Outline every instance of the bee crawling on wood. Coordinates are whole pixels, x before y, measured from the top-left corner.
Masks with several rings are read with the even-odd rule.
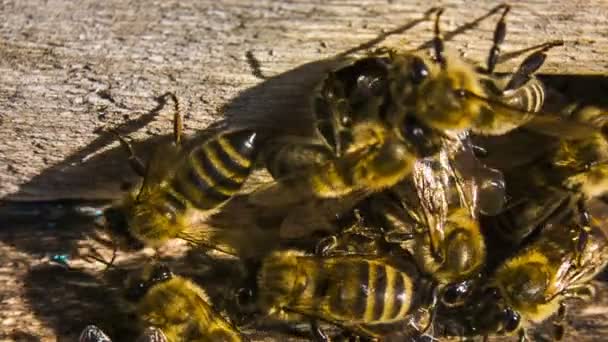
[[[189,279],[175,275],[165,265],[147,265],[138,277],[130,278],[127,282],[127,288],[125,294],[126,300],[133,305],[133,311],[138,320],[136,323],[142,333],[138,340],[142,342],[172,342],[189,341],[210,342],[214,341],[233,342],[238,342],[247,340],[237,329],[212,307],[204,290]],[[112,342],[97,326],[88,326],[81,334],[80,342]]]
[[[566,137],[579,137],[596,130],[585,123],[539,112],[544,100],[543,85],[532,74],[542,66],[548,50],[562,42],[548,42],[524,60],[517,71],[505,79],[493,73],[506,30],[505,18],[510,8],[503,5],[503,13],[496,27],[493,42],[485,70],[479,70],[461,58],[445,51],[439,23],[442,9],[436,13],[433,46],[434,56],[430,58],[420,53],[399,51],[385,48],[376,50],[365,57],[348,61],[335,71],[330,72],[314,94],[312,104],[316,135],[307,140],[288,136],[277,137],[265,150],[268,168],[278,182],[273,203],[289,200],[289,194],[302,193],[319,198],[342,198],[359,192],[374,193],[393,186],[411,174],[416,160],[435,155],[445,146],[449,146],[464,133],[487,135],[501,135],[521,126],[548,134]]]
[[[250,174],[257,151],[258,134],[251,130],[227,131],[216,132],[202,139],[194,139],[188,143],[182,142],[182,121],[176,96],[171,94],[175,102],[174,125],[174,142],[157,146],[148,163],[144,164],[135,154],[130,144],[119,136],[120,143],[129,153],[129,160],[135,172],[142,177],[142,182],[117,203],[104,211],[102,224],[112,237],[122,247],[132,248],[151,247],[160,247],[170,239],[179,238],[194,244],[202,245],[222,250],[221,243],[212,242],[213,229],[203,223],[206,217],[237,193]]]
[[[310,321],[313,337],[317,340],[328,340],[327,336],[318,323],[323,322],[334,324],[348,332],[367,338],[387,340],[398,340],[409,332],[414,336],[425,330],[431,319],[431,313],[425,309],[431,306],[435,294],[433,290],[432,281],[420,275],[415,264],[407,260],[399,261],[386,257],[353,254],[343,255],[309,255],[293,250],[274,252],[263,260],[258,272],[255,288],[252,292],[252,300],[258,312],[271,318],[289,322]]]

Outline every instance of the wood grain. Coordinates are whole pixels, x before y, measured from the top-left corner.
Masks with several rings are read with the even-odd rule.
[[[500,3],[491,1],[464,6],[461,2],[399,1],[193,1],[39,1],[3,1],[0,13],[0,145],[0,196],[18,200],[114,196],[121,179],[130,177],[121,153],[112,153],[117,144],[114,137],[98,132],[111,126],[139,140],[170,132],[170,108],[160,106],[157,97],[168,91],[177,92],[186,113],[186,128],[190,133],[205,127],[226,113],[243,116],[255,111],[280,112],[289,109],[287,116],[297,116],[295,111],[308,109],[299,102],[286,106],[285,101],[306,98],[310,83],[314,83],[327,68],[322,60],[358,46],[385,45],[417,48],[428,42],[432,35],[432,23],[423,20],[425,11],[440,4],[446,8],[442,21],[448,48],[460,51],[472,60],[485,61],[497,15],[482,19]],[[549,40],[564,39],[566,46],[552,50],[541,72],[567,74],[604,74],[608,66],[608,4],[602,1],[535,1],[515,4],[508,18],[508,34],[503,49],[506,56]],[[255,77],[248,62],[248,53],[259,61],[264,80]],[[521,59],[521,55],[498,67],[504,71],[512,70]]]
[[[343,52],[386,45],[412,49],[427,46],[432,36],[432,22],[424,20],[426,10],[439,5],[447,8],[441,21],[449,49],[456,50],[473,60],[485,61],[497,15],[485,18],[498,1],[395,1],[365,0],[289,1],[226,0],[134,1],[4,0],[0,2],[0,196],[6,201],[33,201],[63,199],[111,199],[119,195],[121,185],[134,177],[114,137],[105,131],[111,127],[142,142],[135,146],[145,157],[153,144],[171,131],[171,106],[162,95],[169,91],[177,93],[186,114],[185,129],[191,134],[224,117],[246,118],[264,112],[296,118],[306,108],[307,93],[332,64],[331,58]],[[33,341],[73,340],[83,325],[102,318],[107,292],[99,287],[99,281],[88,274],[65,273],[48,266],[49,255],[83,249],[83,238],[93,229],[89,223],[68,224],[50,212],[28,206],[4,208],[0,215],[0,340]],[[513,3],[508,19],[508,34],[502,50],[509,59],[499,66],[500,71],[511,71],[522,58],[522,51],[545,41],[563,39],[566,46],[552,50],[541,71],[546,74],[605,76],[608,69],[608,3],[602,0],[555,1],[539,0]],[[593,341],[606,335],[606,285],[602,284],[601,300],[570,315],[568,340]],[[82,292],[98,299],[83,304]],[[260,339],[272,340],[278,337],[258,332]],[[260,62],[257,68],[251,66],[252,59]]]

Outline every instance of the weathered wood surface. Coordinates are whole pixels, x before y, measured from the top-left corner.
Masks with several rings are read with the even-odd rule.
[[[171,106],[163,106],[162,93],[175,91],[186,112],[186,130],[193,133],[225,115],[245,116],[271,110],[295,116],[305,110],[306,94],[330,65],[322,60],[357,47],[371,47],[373,43],[419,48],[432,38],[431,21],[423,20],[425,11],[436,5],[447,7],[442,20],[448,48],[465,53],[467,58],[484,62],[497,15],[478,21],[500,2],[428,1],[255,1],[192,1],[128,1],[4,0],[0,4],[0,195],[6,200],[39,200],[63,198],[113,198],[118,194],[121,183],[134,177],[113,136],[99,131],[112,127],[141,141],[170,132]],[[101,300],[87,304],[83,315],[82,294],[98,282],[86,275],[71,275],[46,269],[49,254],[71,251],[92,227],[64,230],[62,223],[50,227],[47,221],[27,223],[0,221],[0,340],[69,340],[84,324],[102,318],[105,291],[91,291]],[[507,55],[555,38],[565,40],[565,47],[552,50],[542,72],[552,74],[605,75],[608,68],[608,3],[604,1],[540,1],[516,2],[508,18],[508,34],[503,49]],[[592,341],[608,334],[606,322],[606,295],[601,300],[571,316],[569,323],[577,328],[568,335],[568,340]],[[510,71],[521,59],[521,55],[500,65],[499,70]],[[249,55],[260,61],[260,78],[252,70]],[[137,146],[145,154],[147,144]]]
[[[446,7],[442,22],[449,48],[459,50],[472,60],[485,61],[497,15],[474,24],[499,3],[492,1],[465,5],[460,1],[322,1],[316,2],[216,1],[105,1],[57,1],[2,1],[0,13],[0,144],[0,195],[13,199],[50,199],[60,197],[107,197],[115,193],[120,179],[129,175],[121,154],[107,152],[118,145],[113,137],[96,131],[114,126],[138,139],[170,132],[170,108],[160,108],[156,98],[167,91],[176,91],[187,113],[186,127],[190,132],[203,128],[226,112],[241,115],[257,111],[290,110],[284,115],[294,115],[303,108],[284,105],[286,98],[300,98],[306,95],[308,85],[319,77],[326,66],[312,63],[374,40],[383,44],[417,48],[432,37],[431,21],[422,21],[425,11],[438,4]],[[549,40],[563,39],[567,46],[552,50],[542,72],[604,74],[608,66],[608,4],[603,1],[536,1],[523,4],[515,3],[508,19],[508,34],[503,49],[507,55]],[[273,79],[264,81],[253,76],[246,57],[248,53],[260,61],[262,74]],[[510,70],[521,60],[521,56],[501,66],[501,70]]]

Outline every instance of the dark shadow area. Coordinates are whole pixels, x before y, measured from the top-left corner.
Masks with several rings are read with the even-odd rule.
[[[112,338],[114,342],[134,340],[138,333],[134,317],[130,316],[128,304],[123,298],[123,285],[128,276],[147,263],[147,260],[134,259],[125,264],[117,265],[104,273],[94,276],[77,269],[69,269],[53,265],[47,265],[31,268],[24,279],[26,300],[35,315],[46,325],[55,331],[60,340],[76,341],[79,334],[86,325],[93,324],[98,326]],[[238,310],[234,303],[234,294],[238,288],[242,287],[243,271],[239,263],[234,259],[219,259],[201,258],[200,253],[182,258],[163,258],[158,261],[168,265],[174,273],[195,280],[207,293],[218,313],[228,313],[235,317]]]
[[[567,101],[608,108],[608,77],[601,75],[567,75],[557,74],[549,75],[541,74],[537,76],[550,88],[565,96]]]
[[[117,300],[117,290],[108,286],[95,277],[77,270],[68,270],[58,266],[49,266],[32,268],[24,279],[26,299],[33,313],[46,325],[54,330],[61,340],[77,341],[79,333],[89,324],[96,324],[111,336],[115,337],[117,341],[128,341],[134,334],[133,327],[128,326],[131,320],[122,309],[120,304]]]

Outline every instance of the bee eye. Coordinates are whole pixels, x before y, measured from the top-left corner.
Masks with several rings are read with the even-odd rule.
[[[433,132],[417,120],[413,114],[408,114],[401,126],[401,132],[405,140],[410,143],[416,149],[416,153],[420,156],[428,156],[436,153],[440,145],[440,141]]]
[[[520,323],[521,317],[518,313],[509,308],[508,308],[503,311],[504,318],[503,316],[504,330],[507,332],[511,332],[517,329],[518,329]]]
[[[419,84],[428,76],[429,72],[429,71],[426,65],[423,60],[417,57],[413,60],[411,67],[412,67],[411,78],[412,82],[415,84]]]
[[[171,271],[168,266],[164,265],[158,265],[160,266],[156,267],[151,275],[149,282],[152,284],[154,284],[165,281],[172,278],[173,275]]]

